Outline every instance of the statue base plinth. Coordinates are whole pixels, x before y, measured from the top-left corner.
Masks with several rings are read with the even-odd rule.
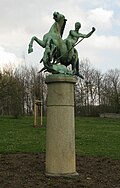
[[[74,77],[60,74],[52,74],[54,75],[50,75],[46,78],[46,82],[48,86],[47,110],[47,121],[46,142],[46,175],[49,176],[70,176],[77,175],[76,168],[75,146],[75,130],[74,109],[74,84],[76,83],[76,79]]]

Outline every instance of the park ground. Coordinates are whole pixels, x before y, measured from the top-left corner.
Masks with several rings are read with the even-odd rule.
[[[114,119],[90,118],[76,118],[76,154],[77,168],[78,176],[72,177],[45,177],[45,143],[46,121],[44,118],[43,127],[33,128],[33,117],[27,117],[15,119],[8,117],[1,117],[0,120],[0,188],[19,188],[23,187],[28,188],[56,187],[57,188],[66,187],[70,188],[74,187],[87,188],[120,188],[120,120]]]

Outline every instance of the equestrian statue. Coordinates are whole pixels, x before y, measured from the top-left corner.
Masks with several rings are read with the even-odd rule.
[[[79,29],[81,28],[81,24],[78,22],[75,23],[75,30],[70,30],[68,37],[66,39],[62,39],[62,37],[66,23],[67,20],[64,15],[63,15],[58,12],[54,12],[53,14],[53,18],[55,21],[51,27],[48,33],[47,33],[43,36],[43,40],[38,39],[36,36],[33,36],[29,44],[28,53],[34,52],[33,51],[33,42],[36,41],[41,47],[45,48],[43,56],[41,60],[40,59],[40,64],[42,61],[44,66],[40,72],[44,70],[50,72],[54,74],[59,74],[59,73],[63,74],[74,75],[78,76],[83,79],[85,78],[79,73],[79,62],[78,53],[75,47],[78,43],[79,43],[85,38],[87,38],[91,36],[95,30],[95,29],[93,26],[92,29],[88,34],[85,34],[79,33]],[[70,65],[72,66],[72,70],[67,69],[67,65],[68,66]],[[81,39],[82,40],[78,41],[80,37]]]

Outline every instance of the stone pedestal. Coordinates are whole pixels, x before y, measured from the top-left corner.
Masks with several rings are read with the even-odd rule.
[[[46,82],[48,86],[47,110],[47,123],[46,144],[46,175],[53,176],[64,176],[77,175],[76,170],[75,146],[75,130],[74,109],[74,84],[76,83],[76,79],[75,78],[71,76],[67,76],[59,74],[53,74],[55,75],[50,75],[46,78]]]

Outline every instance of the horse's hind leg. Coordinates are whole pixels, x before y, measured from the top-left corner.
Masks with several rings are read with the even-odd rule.
[[[75,62],[72,62],[72,68],[73,74],[76,74],[76,69]]]
[[[77,59],[76,66],[76,72],[79,73],[79,59]]]

